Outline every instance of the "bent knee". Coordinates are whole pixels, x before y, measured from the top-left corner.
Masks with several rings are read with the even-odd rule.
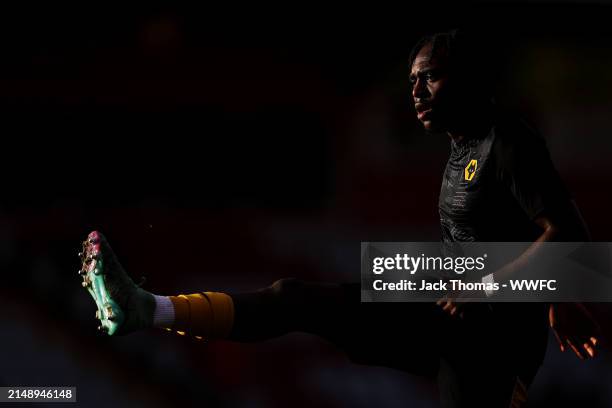
[[[274,295],[281,297],[295,297],[300,295],[304,293],[305,286],[304,282],[298,279],[294,278],[284,278],[274,282],[270,287]]]

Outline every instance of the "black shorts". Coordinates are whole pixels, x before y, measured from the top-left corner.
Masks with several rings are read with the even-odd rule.
[[[240,341],[256,341],[295,331],[302,331],[322,336],[346,352],[354,363],[388,367],[437,379],[443,406],[448,407],[507,407],[516,390],[525,390],[532,381],[543,360],[546,349],[548,333],[546,304],[528,303],[470,303],[463,306],[464,318],[451,317],[434,303],[361,303],[361,289],[359,284],[327,284],[306,282],[285,278],[270,287],[254,293],[233,295],[236,317],[232,339]]]
[[[339,319],[340,328],[334,331],[331,340],[347,352],[352,361],[362,364],[385,366],[437,379],[443,407],[508,407],[512,398],[523,398],[544,358],[548,338],[547,305],[536,303],[469,303],[464,306],[464,317],[450,316],[434,303],[357,303],[353,301],[349,310],[343,312],[344,320]],[[359,285],[350,285],[346,287],[354,298]]]

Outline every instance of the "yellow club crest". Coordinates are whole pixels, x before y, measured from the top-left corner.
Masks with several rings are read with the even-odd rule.
[[[476,172],[478,165],[478,163],[476,159],[472,159],[469,163],[465,168],[464,173],[464,177],[466,181],[471,181],[473,178]]]

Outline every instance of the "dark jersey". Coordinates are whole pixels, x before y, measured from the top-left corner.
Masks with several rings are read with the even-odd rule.
[[[239,341],[261,340],[293,331],[303,331],[320,335],[345,350],[353,361],[364,364],[381,365],[424,375],[437,375],[443,402],[455,406],[481,406],[485,400],[489,406],[503,406],[498,402],[512,395],[517,379],[529,385],[544,357],[548,336],[547,309],[544,303],[503,304],[471,303],[465,305],[465,316],[461,319],[451,316],[434,303],[361,302],[361,284],[340,285],[302,282],[292,279],[277,282],[269,288],[246,294],[232,294],[235,308],[235,320],[230,338]],[[532,220],[544,211],[553,211],[570,200],[552,165],[544,144],[526,126],[499,121],[486,135],[454,145],[445,173],[440,198],[440,214],[445,241],[523,241],[536,239],[538,231]]]
[[[525,124],[519,120],[497,115],[489,131],[481,136],[464,139],[458,143],[451,142],[451,152],[443,178],[439,201],[439,210],[442,233],[443,251],[449,255],[456,254],[455,242],[534,242],[543,232],[534,221],[539,216],[562,217],[566,214],[573,214],[573,205],[569,194],[553,165],[544,140]],[[485,332],[498,330],[497,334],[485,334],[497,339],[492,343],[511,344],[513,349],[521,351],[512,357],[518,366],[525,367],[533,373],[541,363],[545,352],[548,331],[547,324],[547,304],[496,303],[488,306],[497,317],[487,323],[484,319]],[[487,308],[481,303],[473,306],[477,314]]]
[[[439,201],[439,210],[443,242],[454,242],[484,241],[505,242],[523,242],[534,241],[542,233],[533,220],[544,212],[549,215],[565,211],[571,206],[571,199],[552,163],[543,139],[522,122],[498,116],[487,135],[464,139],[458,143],[451,142],[451,154],[444,173]]]

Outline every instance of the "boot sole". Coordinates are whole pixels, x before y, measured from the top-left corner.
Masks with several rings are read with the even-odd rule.
[[[106,272],[104,267],[103,256],[100,243],[101,239],[101,234],[93,230],[82,244],[82,251],[78,254],[81,258],[81,267],[78,274],[83,277],[82,285],[89,293],[95,302],[97,308],[96,313],[96,317],[100,322],[98,330],[111,336],[116,333],[125,320],[125,314],[123,310],[111,296],[106,287],[105,280],[105,276]]]

